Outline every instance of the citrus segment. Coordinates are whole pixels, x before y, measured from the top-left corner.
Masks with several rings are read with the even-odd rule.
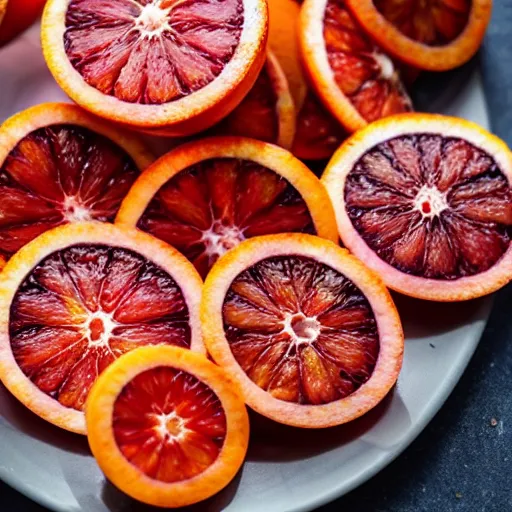
[[[33,24],[40,15],[43,9],[46,0],[0,0],[0,47],[9,42],[24,31]]]
[[[233,384],[220,369],[204,357],[182,349],[161,346],[137,349],[117,360],[97,381],[88,399],[86,412],[90,447],[101,468],[112,482],[129,495],[143,502],[156,506],[179,507],[203,500],[221,490],[233,478],[243,462],[247,448],[249,435],[249,424],[247,412],[241,399],[233,389]]]
[[[269,51],[267,61],[252,89],[237,108],[214,129],[218,133],[248,137],[277,144],[287,149],[291,146],[294,137],[296,120],[294,104],[288,86],[287,80],[276,58]]]
[[[264,62],[267,31],[267,10],[264,0],[205,0],[200,2],[163,0],[139,1],[116,0],[107,3],[99,0],[50,0],[43,19],[42,38],[46,60],[57,81],[75,101],[96,114],[142,129],[175,135],[191,134],[212,125],[231,111],[251,88]]]
[[[204,277],[217,258],[247,238],[272,233],[299,231],[313,233],[336,241],[335,223],[327,196],[316,177],[287,151],[272,145],[250,139],[224,137],[208,139],[188,144],[174,150],[154,164],[135,184],[123,203],[116,222],[137,227],[176,247],[192,262]]]
[[[434,71],[448,70],[463,64],[475,54],[481,43],[491,16],[492,0],[430,0],[426,1],[410,0],[405,1],[395,0],[346,0],[347,5],[367,32],[387,51],[401,60],[419,68]]]
[[[217,363],[225,368],[241,387],[247,403],[258,412],[278,422],[300,427],[319,428],[340,424],[364,414],[382,399],[396,380],[401,364],[403,348],[403,336],[397,312],[386,289],[379,279],[346,251],[327,241],[303,234],[269,235],[244,242],[215,265],[206,280],[201,309],[201,319],[207,348]]]
[[[195,305],[200,293],[200,280],[191,266],[182,256],[146,235],[104,224],[86,223],[58,228],[41,236],[23,248],[6,266],[0,288],[1,339],[0,352],[0,374],[6,385],[23,403],[47,420],[74,431],[83,432],[82,410],[89,392],[98,375],[120,355],[141,346],[166,343],[202,351],[202,345],[195,327]]]
[[[437,116],[419,115],[393,118],[367,130],[339,150],[327,168],[323,179],[337,210],[340,235],[348,248],[379,272],[390,287],[411,295],[438,300],[456,300],[482,295],[500,287],[511,278],[512,195],[510,182],[512,162],[508,148],[493,136],[465,121]]]
[[[344,0],[323,0],[319,2],[312,0],[306,0],[301,11],[300,40],[304,64],[314,86],[325,105],[346,129],[351,132],[361,128],[367,124],[383,117],[412,110],[412,104],[401,82],[394,64],[390,58],[376,47],[372,40],[366,35],[347,9]]]
[[[113,221],[121,202],[141,170],[152,162],[152,157],[136,139],[91,118],[75,106],[60,104],[45,104],[27,110],[6,121],[0,129],[0,233],[0,255],[6,260],[24,245],[46,230],[65,223],[90,220]]]

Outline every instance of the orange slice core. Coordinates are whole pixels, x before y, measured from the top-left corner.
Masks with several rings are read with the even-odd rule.
[[[120,148],[110,140],[85,128],[66,125],[54,125],[36,130],[22,139],[10,153],[0,168],[0,256],[6,259],[44,231],[67,222],[92,220],[113,221],[122,200],[139,174],[137,167],[131,158]]]
[[[382,15],[405,35],[410,38],[430,46],[440,46],[448,44],[459,36],[467,25],[472,5],[472,0],[374,0],[374,5]]]
[[[218,258],[246,238],[267,234],[283,232],[298,232],[315,233],[313,222],[306,203],[295,188],[286,180],[274,172],[250,161],[218,158],[201,162],[177,174],[163,186],[145,211],[139,222],[138,227],[177,248],[193,262],[200,274],[205,275]]]
[[[455,279],[484,272],[494,265],[507,251],[512,237],[512,191],[506,178],[491,155],[460,138],[446,138],[432,133],[397,137],[374,147],[358,161],[348,175],[345,190],[345,201],[349,218],[368,246],[386,262],[403,272],[418,276],[436,279]]]
[[[325,11],[324,24],[324,37],[328,60],[338,86],[360,114],[368,123],[392,114],[411,111],[412,107],[411,101],[401,83],[393,61],[376,47],[372,41],[364,33],[347,9],[343,0],[329,0]]]
[[[171,344],[189,348],[191,341],[188,309],[181,291],[171,276],[141,256],[127,249],[100,245],[77,245],[53,253],[34,268],[18,289],[11,305],[9,327],[12,351],[17,363],[26,376],[42,391],[59,401],[62,405],[81,411],[89,391],[97,377],[115,358],[139,346],[158,344]]]
[[[116,442],[124,456],[150,478],[169,483],[190,479],[203,472],[216,460],[222,448],[227,432],[226,417],[219,399],[209,387],[189,373],[169,367],[160,366],[141,373],[125,386],[114,404],[113,425]]]
[[[242,0],[204,0],[200,2],[193,0],[114,0],[107,2],[99,0],[72,0],[69,4],[66,17],[65,48],[70,62],[88,84],[105,94],[113,96],[125,102],[145,104],[161,104],[182,98],[208,85],[219,75],[233,56],[240,39],[244,19]]]
[[[336,270],[310,258],[300,256],[281,256],[264,259],[240,274],[231,284],[223,306],[224,329],[234,357],[252,381],[278,399],[296,403],[318,405],[332,402],[350,395],[369,379],[375,367],[379,351],[379,339],[374,314],[368,301],[354,283]]]

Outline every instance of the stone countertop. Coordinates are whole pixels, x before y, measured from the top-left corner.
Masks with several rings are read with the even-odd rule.
[[[342,510],[365,512],[505,512],[512,511],[512,337],[512,285],[498,293],[490,320],[477,350],[462,378],[445,404],[425,430],[400,457],[370,481],[344,497],[322,508],[317,512],[332,512]],[[494,131],[512,145],[512,40],[509,33],[512,22],[512,0],[495,0],[493,20],[480,59]],[[0,482],[0,512],[43,512],[47,511]]]

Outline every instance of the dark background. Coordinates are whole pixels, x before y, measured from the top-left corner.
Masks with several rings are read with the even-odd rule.
[[[359,512],[512,512],[512,286],[497,294],[493,313],[479,346],[463,377],[446,403],[427,428],[399,458],[374,478],[351,493],[331,504],[321,508],[318,512],[352,511]],[[511,146],[512,142],[512,0],[495,0],[493,19],[484,47],[479,56],[478,63],[482,69],[493,130]],[[0,512],[47,512],[44,508],[38,506],[0,482]]]

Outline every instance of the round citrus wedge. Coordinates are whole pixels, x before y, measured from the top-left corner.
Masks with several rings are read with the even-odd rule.
[[[140,176],[122,203],[116,222],[138,228],[170,244],[185,254],[194,264],[201,275],[205,276],[218,257],[245,239],[265,234],[284,232],[309,232],[334,241],[338,239],[335,219],[329,199],[321,183],[309,169],[286,150],[274,145],[254,140],[234,137],[212,137],[183,145],[165,155]]]
[[[287,149],[291,147],[295,135],[296,119],[294,103],[289,90],[287,80],[279,63],[272,53],[268,52],[267,61],[252,89],[239,106],[213,130],[217,133],[248,137],[276,144]]]
[[[310,79],[320,98],[331,112],[349,132],[355,131],[378,119],[393,114],[412,111],[412,104],[401,82],[392,60],[375,46],[372,40],[366,35],[345,6],[345,0],[306,0],[301,10],[300,29],[299,34],[304,65]]]
[[[389,293],[379,278],[346,250],[329,241],[303,234],[281,234],[256,238],[244,242],[217,262],[206,279],[201,306],[201,321],[207,349],[217,363],[225,369],[241,389],[247,404],[259,413],[280,423],[305,428],[324,428],[348,422],[364,414],[380,402],[395,383],[402,364],[404,341],[400,319]]]
[[[85,433],[84,405],[89,391],[97,377],[115,358],[137,347],[154,344],[173,344],[204,353],[198,321],[198,310],[201,292],[201,280],[194,268],[180,253],[145,233],[104,223],[94,222],[65,225],[48,231],[25,246],[7,263],[0,277],[0,377],[5,386],[25,405],[35,413],[55,425],[77,433]]]
[[[491,18],[492,0],[345,0],[347,5],[359,22],[373,39],[391,55],[417,68],[433,71],[442,71],[451,69],[461,65],[470,59],[479,49]]]
[[[6,121],[0,128],[0,260],[5,260],[31,240],[46,230],[64,223],[89,220],[113,221],[122,200],[140,172],[150,164],[154,159],[138,139],[89,115],[76,106],[61,103],[48,103],[27,109]]]
[[[340,235],[346,247],[380,275],[389,287],[407,295],[438,301],[456,301],[474,298],[493,292],[506,284],[512,277],[512,156],[505,143],[476,125],[460,119],[428,114],[408,114],[381,120],[350,138],[334,155],[322,178],[334,205]]]
[[[9,42],[24,31],[35,22],[42,12],[46,0],[0,0],[0,47]]]
[[[74,101],[95,114],[148,132],[167,135],[189,135],[210,127],[224,117],[238,105],[253,85],[265,61],[268,18],[266,0],[183,0],[114,0],[107,2],[100,0],[49,0],[43,17],[42,42],[46,61],[57,82]]]
[[[199,354],[176,347],[141,347],[121,357],[102,374],[92,389],[87,402],[86,413],[89,444],[100,467],[110,481],[129,496],[148,504],[163,507],[176,508],[199,502],[217,493],[232,480],[242,465],[247,450],[249,438],[249,420],[245,405],[235,389],[232,382],[221,369]]]

